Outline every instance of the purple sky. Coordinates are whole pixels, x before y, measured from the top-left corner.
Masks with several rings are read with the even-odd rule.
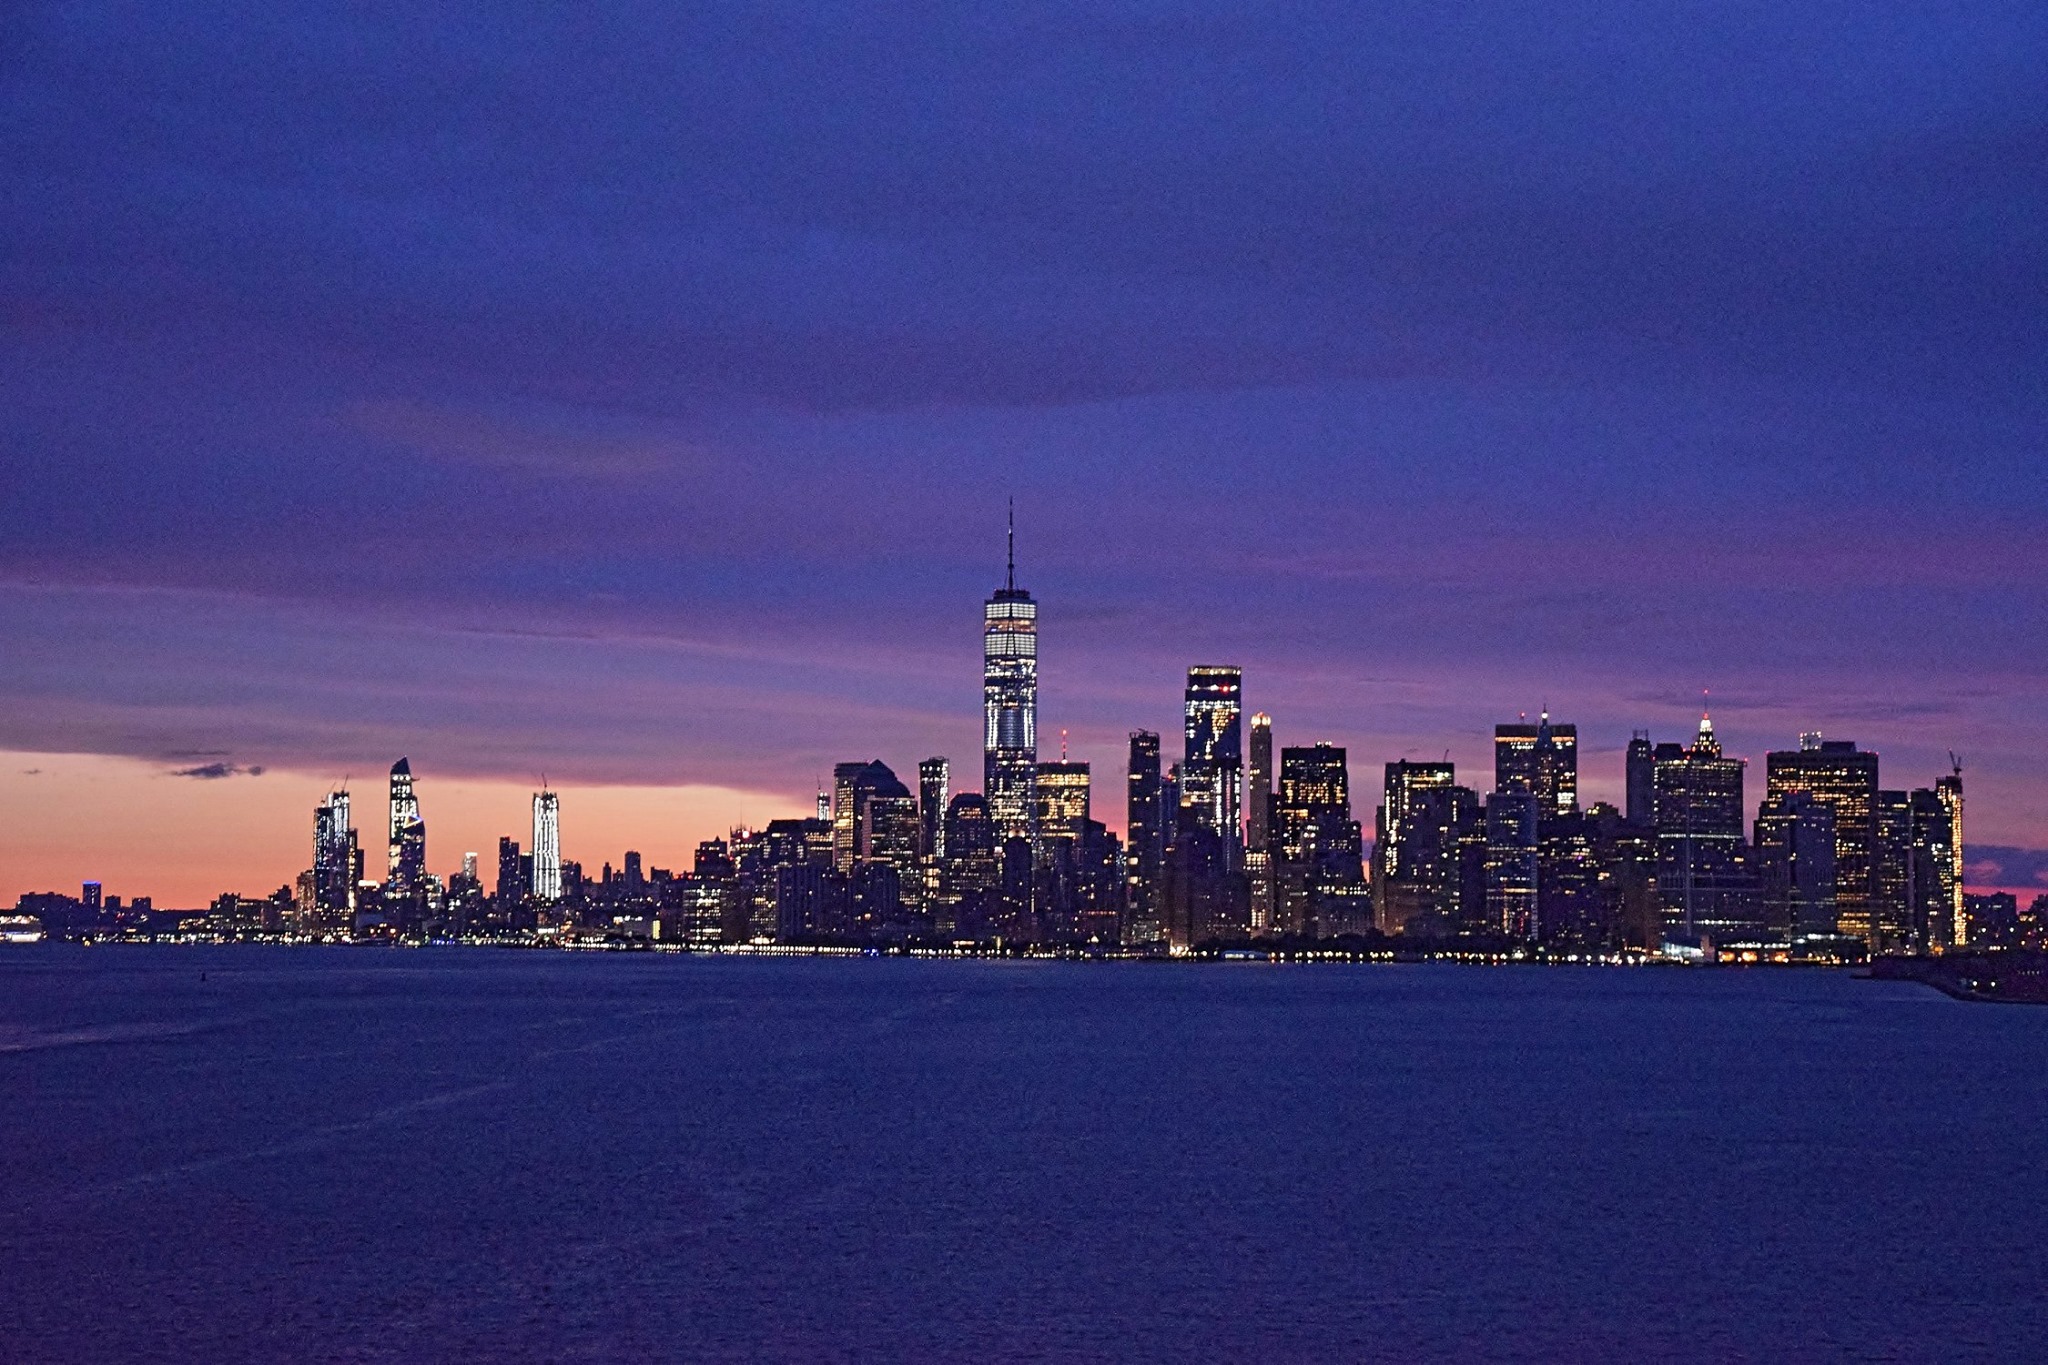
[[[1043,734],[1116,773],[1125,730],[1175,727],[1179,674],[1191,661],[1238,662],[1283,742],[1346,741],[1362,792],[1388,758],[1442,752],[1483,764],[1491,724],[1546,704],[1585,734],[1587,787],[1611,794],[1631,727],[1684,738],[1707,686],[1729,746],[1755,759],[1814,727],[1882,750],[1887,786],[1925,785],[1963,752],[1974,840],[2048,849],[2048,9],[2016,4],[982,5],[226,6],[14,6],[0,31],[0,709],[0,748],[264,766],[265,776],[378,770],[403,751],[423,775],[643,784],[710,783],[801,798],[836,759],[946,754],[978,771],[978,601],[999,580],[1003,499],[1017,497],[1022,579],[1043,601]]]

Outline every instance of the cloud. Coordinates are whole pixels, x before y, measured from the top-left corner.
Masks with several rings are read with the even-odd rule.
[[[223,762],[214,762],[186,769],[172,770],[171,776],[204,780],[217,780],[242,775],[254,777],[262,775],[265,770],[261,765],[242,767]]]
[[[508,421],[483,414],[454,412],[412,403],[389,401],[365,401],[352,404],[347,415],[352,427],[381,441],[401,445],[428,457],[459,463],[545,474],[569,474],[612,478],[648,476],[670,470],[696,453],[689,446],[624,433],[547,429],[541,425]]]
[[[2048,850],[2011,846],[1976,844],[1967,845],[1966,880],[1969,884],[2006,887],[2039,886],[2048,887]]]

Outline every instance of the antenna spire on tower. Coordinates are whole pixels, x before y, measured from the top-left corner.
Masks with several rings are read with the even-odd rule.
[[[1015,566],[1014,545],[1015,537],[1014,514],[1014,496],[1008,499],[1008,554],[1007,589],[1015,591]]]

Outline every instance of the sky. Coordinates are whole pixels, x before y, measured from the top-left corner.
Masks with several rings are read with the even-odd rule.
[[[310,859],[312,805],[346,779],[373,846],[391,760],[412,759],[437,872],[523,828],[541,777],[562,793],[564,854],[593,868],[635,846],[666,867],[727,825],[804,812],[835,761],[951,756],[959,788],[978,785],[980,600],[1001,581],[1005,501],[1016,502],[1019,580],[1041,600],[1041,743],[1093,762],[1115,828],[1126,733],[1176,729],[1185,667],[1236,662],[1281,743],[1345,743],[1362,810],[1386,760],[1448,754],[1485,787],[1492,725],[1543,708],[1580,726],[1586,794],[1617,797],[1630,732],[1687,739],[1706,700],[1759,798],[1764,755],[1812,729],[1880,751],[1885,786],[1925,786],[1962,755],[1973,883],[2048,890],[2048,10],[2036,3],[1070,4],[29,4],[0,13],[0,901],[88,878],[174,906],[283,885]]]

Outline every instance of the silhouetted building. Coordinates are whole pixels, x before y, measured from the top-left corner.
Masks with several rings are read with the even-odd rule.
[[[1584,826],[1588,838],[1606,940],[1610,946],[1648,951],[1657,951],[1663,943],[1663,911],[1657,887],[1657,846],[1653,824],[1628,819],[1612,805],[1599,803],[1586,812]]]
[[[1655,818],[1655,749],[1647,731],[1638,730],[1633,733],[1625,756],[1625,819],[1631,823],[1646,828],[1653,827]]]
[[[2016,896],[2008,892],[1972,894],[1964,896],[1966,926],[1965,943],[1973,950],[2016,948],[2022,945],[2022,925]]]
[[[507,909],[525,900],[530,895],[530,888],[526,883],[524,869],[529,865],[522,856],[520,844],[507,836],[500,836],[498,857],[498,869],[495,896]]]
[[[1835,866],[1836,836],[1833,809],[1805,791],[1789,791],[1765,796],[1755,823],[1755,851],[1762,889],[1764,924],[1769,932],[1793,938],[1836,934],[1838,915]]]
[[[849,931],[851,916],[849,880],[831,866],[808,862],[775,869],[776,937],[783,942],[800,942],[812,939],[842,937]]]
[[[1460,835],[1476,816],[1477,799],[1469,790],[1456,786],[1454,765],[1449,762],[1412,762],[1404,760],[1385,764],[1383,799],[1376,816],[1372,882],[1376,924],[1382,933],[1418,932],[1439,936],[1453,933],[1460,918]]]
[[[1151,944],[1162,939],[1161,903],[1168,811],[1165,801],[1159,735],[1148,730],[1130,733],[1127,777],[1126,846],[1127,923],[1123,941],[1133,945]]]
[[[985,797],[975,793],[962,793],[951,797],[946,818],[946,856],[941,869],[939,902],[934,908],[935,931],[946,937],[979,941],[994,935],[997,907],[995,902],[998,879],[998,837]]]
[[[1915,932],[1916,908],[1913,892],[1913,794],[1902,790],[1878,790],[1873,807],[1872,878],[1872,915],[1877,951],[1892,953],[1925,951],[1924,932]]]

